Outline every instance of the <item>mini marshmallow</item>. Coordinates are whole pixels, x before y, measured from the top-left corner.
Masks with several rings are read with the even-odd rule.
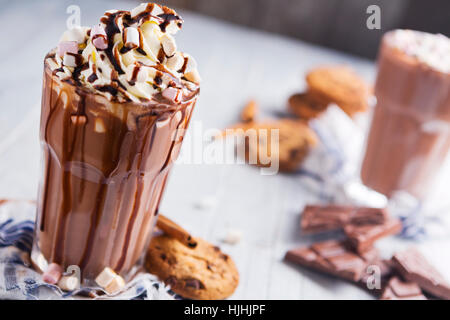
[[[59,79],[64,80],[71,78],[71,72],[68,73],[64,72],[57,72],[56,75]]]
[[[100,50],[105,50],[108,46],[106,39],[105,39],[101,37],[94,38],[92,42],[95,47]]]
[[[102,272],[96,277],[95,281],[100,287],[104,288],[108,286],[113,280],[117,275],[115,272],[115,271],[108,267],[105,267]]]
[[[91,30],[90,37],[91,35],[93,45],[98,49],[103,50],[107,48],[108,46],[106,33],[104,29],[101,25],[96,25],[91,28]]]
[[[131,18],[134,18],[143,12],[145,12],[147,9],[147,3],[141,3],[141,4],[130,11]]]
[[[195,69],[197,69],[197,63],[195,59],[191,56],[189,55],[185,55],[185,56],[187,59],[186,67],[185,69],[185,73],[188,73],[194,70]]]
[[[139,45],[140,35],[139,37],[139,32],[136,28],[132,27],[126,27],[124,31],[124,39],[123,39],[125,47],[130,48],[137,48]]]
[[[62,57],[66,54],[64,53],[70,53],[77,54],[78,52],[78,45],[76,41],[61,41],[58,45],[58,54],[61,58]]]
[[[104,288],[108,294],[112,294],[117,292],[121,290],[121,289],[125,287],[125,282],[123,278],[120,276],[118,275]]]
[[[102,36],[106,38],[106,33],[103,27],[99,24],[92,26],[90,36],[93,37],[98,36]]]
[[[148,76],[148,68],[144,67],[141,67],[137,75],[136,80],[138,82],[145,82],[147,80]]]
[[[80,44],[84,43],[87,35],[86,31],[88,30],[84,27],[76,26],[71,29],[65,31],[62,37],[63,42],[64,41],[74,41]]]
[[[179,102],[181,99],[182,93],[181,95],[181,90],[178,89],[173,87],[168,87],[162,91],[162,96],[167,99],[174,102]]]
[[[62,267],[58,264],[54,263],[51,263],[43,274],[42,278],[44,282],[51,284],[57,284],[60,279],[62,275],[63,271]]]
[[[186,80],[182,80],[182,84],[187,88],[192,91],[196,90],[197,89],[197,85],[192,82]]]
[[[62,290],[67,291],[72,291],[78,289],[80,286],[79,280],[76,276],[70,275],[72,276],[62,276],[58,283],[58,285]]]
[[[120,290],[125,286],[125,282],[123,278],[115,272],[115,271],[108,267],[106,267],[97,277],[95,280],[98,285],[103,288],[104,288],[107,293],[111,294],[116,292]]]
[[[44,256],[40,253],[35,260],[36,260],[36,264],[39,269],[41,269],[38,271],[44,272],[48,267],[48,263]]]
[[[160,5],[156,4],[155,4],[152,10],[151,14],[154,16],[158,16],[160,14],[164,14],[164,12],[161,7]]]
[[[176,71],[180,70],[182,67],[184,63],[184,59],[182,55],[178,53],[175,54],[167,59],[166,66],[170,69]]]
[[[131,65],[127,68],[126,72],[128,81],[141,82],[145,82],[148,77],[149,69],[150,68],[136,64],[135,65]]]
[[[174,21],[171,21],[167,27],[166,28],[166,33],[169,34],[176,34],[180,29],[181,28],[177,25],[179,24]]]
[[[164,34],[161,39],[162,48],[163,48],[165,54],[169,57],[174,55],[177,49],[176,44],[174,39],[171,35],[165,34]]]
[[[63,63],[65,66],[72,67],[76,67],[77,65],[76,58],[75,56],[71,54],[65,53],[63,57]]]
[[[193,70],[189,72],[184,75],[186,79],[190,81],[199,84],[201,80],[201,78],[197,70],[198,69],[193,69]]]

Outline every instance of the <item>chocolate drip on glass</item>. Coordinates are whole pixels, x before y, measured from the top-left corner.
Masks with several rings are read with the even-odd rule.
[[[62,82],[51,70],[46,59],[44,74],[41,126],[40,132],[43,155],[44,175],[39,189],[36,236],[32,256],[34,263],[39,266],[38,260],[44,258],[47,263],[58,263],[64,268],[77,264],[81,269],[84,284],[90,284],[105,267],[109,267],[127,278],[143,255],[152,230],[169,171],[179,152],[184,131],[188,125],[197,96],[198,91],[184,97],[180,103],[171,103],[157,94],[152,100],[140,103],[111,101],[79,84],[75,78]],[[122,88],[111,85],[96,89],[109,90],[112,95]],[[78,66],[81,71],[86,66]]]

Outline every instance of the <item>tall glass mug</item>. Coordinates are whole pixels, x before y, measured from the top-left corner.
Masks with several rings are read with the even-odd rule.
[[[445,159],[450,147],[450,76],[448,59],[450,58],[449,39],[441,35],[434,35],[408,30],[397,30],[386,33],[383,37],[378,60],[378,72],[375,89],[377,100],[362,167],[362,179],[365,185],[390,197],[397,191],[405,191],[419,199],[424,198],[434,177]]]
[[[43,271],[47,264],[54,262],[65,268],[71,265],[80,266],[84,284],[89,284],[104,268],[109,267],[127,279],[142,259],[156,220],[159,205],[170,169],[179,152],[184,132],[188,125],[197,97],[198,91],[183,101],[170,105],[153,101],[140,104],[132,102],[118,103],[112,102],[101,95],[86,91],[83,87],[62,81],[53,73],[45,62],[40,135],[43,157],[43,174],[38,195],[36,234],[31,260]]]

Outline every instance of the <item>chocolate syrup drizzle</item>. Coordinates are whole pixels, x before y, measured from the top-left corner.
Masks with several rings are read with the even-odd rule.
[[[152,151],[156,143],[168,143],[155,139],[162,129],[173,131],[186,128],[192,113],[186,107],[194,102],[186,101],[182,106],[160,107],[156,104],[147,111],[135,115],[135,129],[130,131],[127,124],[118,119],[113,121],[114,126],[107,129],[115,133],[108,138],[109,142],[104,147],[101,162],[104,167],[98,168],[102,173],[102,177],[94,189],[85,184],[90,181],[87,155],[93,152],[85,149],[87,139],[93,139],[92,125],[99,116],[107,124],[112,114],[97,115],[93,120],[89,110],[99,108],[98,103],[87,102],[88,95],[94,95],[75,80],[57,83],[52,72],[48,71],[46,83],[49,87],[44,86],[43,109],[43,139],[46,146],[44,150],[46,156],[45,179],[40,192],[41,203],[38,218],[40,237],[51,237],[52,249],[44,251],[49,262],[55,262],[65,266],[69,264],[77,264],[88,277],[101,270],[93,270],[97,262],[99,226],[105,227],[102,221],[104,215],[113,215],[109,241],[114,241],[116,245],[111,254],[118,251],[122,252],[114,259],[105,253],[103,267],[110,266],[118,272],[126,272],[135,261],[136,241],[136,232],[147,234],[152,226],[166,181],[168,170],[177,152],[173,147],[182,141],[172,141],[166,155],[162,158]],[[87,234],[85,240],[79,240],[85,244],[79,261],[74,261],[70,257],[73,246],[73,239],[66,238],[75,214],[81,214],[79,204],[87,200],[86,196],[96,201],[88,215],[90,221],[86,221]],[[118,189],[111,189],[110,180],[118,172],[127,172],[119,183]],[[147,176],[149,158],[154,166],[159,166],[149,182]],[[132,178],[135,182],[136,190],[132,197],[124,196]],[[129,153],[126,168],[119,169],[119,164],[125,161],[121,150],[126,146]],[[165,121],[168,117],[172,128],[163,129],[156,127],[156,121]],[[58,148],[53,145],[54,141],[62,141],[60,156],[48,150]],[[113,191],[116,202],[112,211],[107,206],[107,197],[109,200]],[[123,240],[115,230],[122,222],[126,226],[123,232]],[[56,208],[57,201],[52,201],[55,190],[60,189],[60,202]],[[143,216],[142,208],[149,200],[151,212]],[[62,137],[55,140],[55,126],[60,126]],[[78,164],[77,182],[73,182],[75,161],[82,164]],[[142,192],[148,188],[148,182],[153,186],[148,190],[153,190],[148,199]],[[58,171],[62,170],[60,183],[54,180]],[[63,107],[66,103],[61,94],[69,95],[69,104]],[[175,123],[176,112],[181,112],[181,119]],[[61,114],[63,123],[58,125]],[[124,213],[123,205],[129,213]],[[128,141],[131,133],[134,138]],[[52,220],[46,219],[49,213]],[[57,90],[53,86],[62,86]],[[78,66],[81,71],[85,66]],[[123,110],[128,113],[127,107]],[[70,88],[74,88],[71,94]]]
[[[169,8],[163,7],[164,13],[156,16],[149,14],[153,10],[154,4],[149,4],[146,10],[135,17],[131,18],[130,13],[126,11],[106,12],[100,21],[105,25],[105,30],[108,46],[104,51],[118,75],[125,74],[119,63],[120,59],[119,54],[124,54],[133,49],[144,56],[148,55],[143,48],[143,35],[139,28],[139,47],[135,48],[123,46],[120,50],[114,50],[114,38],[115,34],[120,33],[120,29],[118,25],[118,19],[122,17],[122,22],[124,27],[140,22],[142,23],[153,17],[160,21],[159,26],[164,33],[168,25],[173,21],[178,21],[178,25],[181,29],[182,19]],[[117,100],[115,98],[120,91],[119,87],[126,90],[118,79],[111,77],[113,83],[110,85],[94,86],[94,88],[102,92],[107,92],[111,94],[113,100]],[[157,67],[159,71],[169,74],[172,78],[176,78],[162,65],[166,56],[162,48],[158,51],[157,59],[160,62]],[[153,87],[156,89],[162,84],[162,74],[158,74],[154,81]],[[129,82],[130,85],[135,85],[138,70],[134,69],[134,73],[132,78]],[[98,77],[94,76],[95,72],[88,77],[88,82],[94,82]],[[182,69],[185,70],[187,62],[186,58]],[[180,84],[180,81],[176,81],[172,84]]]
[[[181,18],[180,17],[171,13],[162,13],[164,14],[160,14],[157,16],[164,20],[163,22],[159,24],[160,27],[163,32],[166,32],[166,29],[170,22],[176,20],[174,21],[181,20]],[[178,25],[181,29],[181,24],[182,23],[178,22]]]
[[[117,61],[117,57],[114,56],[113,49],[114,45],[113,38],[116,33],[120,33],[120,29],[117,25],[116,20],[117,17],[126,13],[126,11],[119,11],[112,13],[105,13],[105,16],[101,18],[101,22],[105,24],[105,31],[107,36],[107,40],[108,46],[104,51],[112,64],[115,70],[120,74],[124,74],[124,72]]]

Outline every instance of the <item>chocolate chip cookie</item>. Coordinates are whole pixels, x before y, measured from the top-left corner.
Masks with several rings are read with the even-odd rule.
[[[232,259],[227,255],[221,252],[220,248],[216,247],[204,240],[196,238],[198,245],[194,248],[189,248],[170,236],[163,234],[153,238],[149,247],[146,260],[146,267],[149,272],[156,275],[164,282],[171,287],[174,292],[186,298],[202,300],[219,299],[224,299],[228,297],[233,293],[237,286],[239,281],[239,275],[236,267]]]
[[[368,107],[368,99],[370,90],[368,85],[351,69],[345,66],[330,66],[328,67],[322,67],[314,69],[307,74],[306,79],[309,87],[309,91],[316,95],[321,96],[330,101],[335,103],[349,115],[352,116],[358,112],[366,111]]]
[[[256,135],[246,134],[245,141],[246,161],[252,164],[263,167],[273,167],[272,160],[274,157],[278,157],[280,171],[290,172],[298,168],[301,163],[309,152],[317,143],[317,138],[315,134],[304,122],[285,118],[284,119],[258,123],[254,123],[251,129],[255,129]],[[272,135],[271,133],[273,129],[279,129],[279,139],[272,141]]]
[[[326,110],[328,105],[329,101],[319,97],[311,92],[306,92],[304,93],[298,93],[291,96],[288,100],[288,107],[290,111],[299,117],[306,120],[319,116],[322,112]]]

